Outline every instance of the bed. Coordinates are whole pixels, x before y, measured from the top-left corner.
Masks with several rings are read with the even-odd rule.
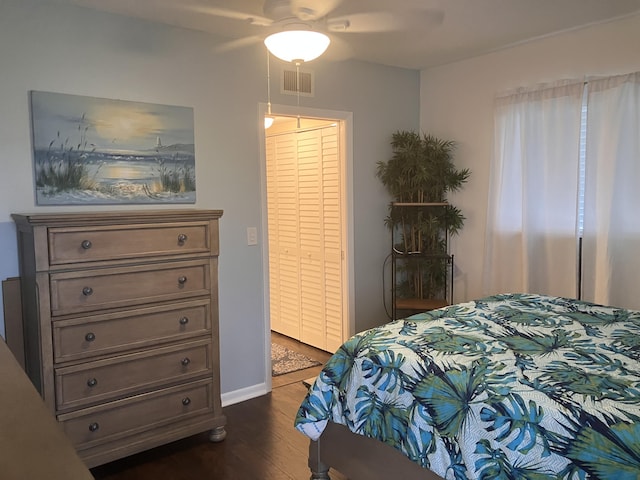
[[[295,427],[310,438],[309,463],[312,479],[327,479],[330,466],[354,480],[399,478],[406,479],[595,479],[640,480],[640,312],[556,297],[528,294],[503,294],[459,304],[408,317],[356,335],[342,345],[315,379],[296,416]]]

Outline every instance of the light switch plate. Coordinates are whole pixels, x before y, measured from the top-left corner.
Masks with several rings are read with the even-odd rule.
[[[257,228],[255,227],[247,227],[247,245],[251,246],[256,245],[258,244],[257,233]]]

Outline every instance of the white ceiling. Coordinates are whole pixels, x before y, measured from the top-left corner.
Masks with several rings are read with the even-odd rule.
[[[289,0],[294,4],[309,8],[332,21],[348,19],[350,26],[343,32],[329,32],[333,42],[325,55],[328,60],[356,59],[388,65],[417,69],[444,64],[485,53],[544,36],[633,14],[640,14],[640,0]],[[212,33],[219,52],[227,52],[257,44],[278,25],[265,26],[267,14],[263,11],[264,0],[42,0],[52,2],[69,3],[104,11]]]

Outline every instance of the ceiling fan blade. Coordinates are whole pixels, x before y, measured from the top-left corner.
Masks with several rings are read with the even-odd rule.
[[[206,6],[193,4],[184,6],[184,8],[194,12],[214,16],[240,21],[259,26],[270,26],[273,22],[273,20],[266,17],[245,12],[238,11],[211,6]]]
[[[264,39],[260,36],[250,36],[238,39],[220,43],[214,46],[214,51],[217,53],[223,54],[261,42]]]
[[[360,13],[331,18],[327,20],[327,27],[330,31],[356,33],[369,33],[395,31],[400,28],[400,20],[390,13],[380,12],[370,12],[368,13]]]
[[[343,0],[290,0],[292,14],[301,20],[306,21],[317,20],[326,16],[336,8]]]
[[[401,13],[379,12],[358,13],[327,19],[327,28],[331,31],[353,33],[376,33],[395,32],[405,30],[409,28],[430,28],[442,24],[444,17],[444,11],[433,9],[421,9],[417,10],[408,10]]]

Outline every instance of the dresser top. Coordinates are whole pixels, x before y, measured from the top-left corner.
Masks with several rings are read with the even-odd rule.
[[[50,213],[12,214],[13,220],[20,225],[54,225],[61,226],[74,224],[89,225],[105,225],[127,223],[157,223],[210,220],[221,218],[223,210],[181,209],[172,210],[124,210],[120,211],[57,213]]]

